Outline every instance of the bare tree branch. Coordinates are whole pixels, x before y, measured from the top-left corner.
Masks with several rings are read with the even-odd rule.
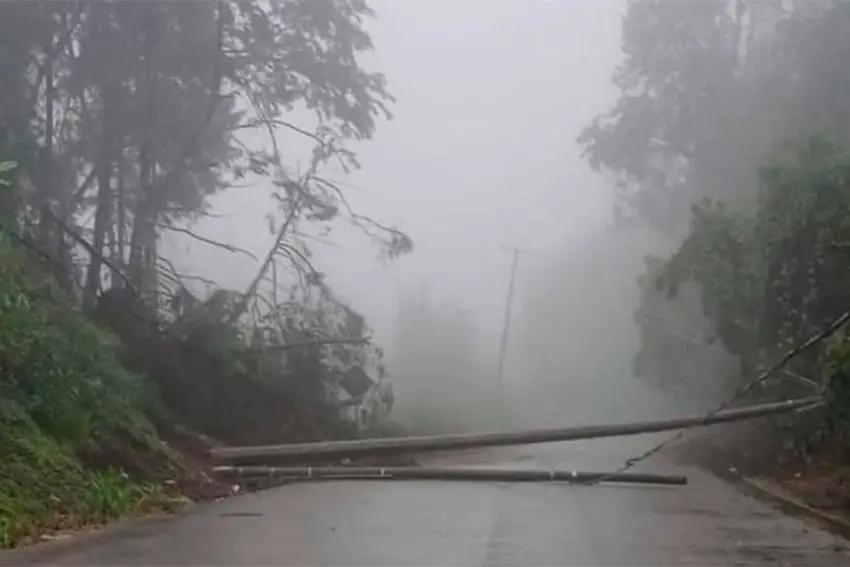
[[[126,275],[122,271],[119,267],[108,258],[103,255],[101,251],[96,250],[88,241],[71,228],[61,219],[46,207],[41,207],[40,210],[44,215],[50,218],[66,233],[76,242],[86,250],[92,257],[96,257],[105,265],[137,296],[141,296],[140,291]]]
[[[304,263],[311,274],[317,274],[319,273],[310,260],[304,253],[293,246],[285,242],[280,242],[279,251],[287,255],[292,260],[294,260],[293,256],[298,258],[300,261]],[[297,261],[292,263],[297,264]]]
[[[295,194],[285,221],[278,231],[274,244],[269,250],[260,268],[244,294],[242,299],[237,305],[227,323],[233,324],[246,310],[251,299],[256,296],[258,287],[280,249],[289,230],[297,219],[302,207],[301,206],[308,184],[315,176],[319,164],[326,159],[328,154],[321,147],[315,149],[309,168],[299,183],[291,183],[287,185]]]
[[[342,191],[336,184],[322,177],[315,176],[312,180],[333,192],[346,209],[353,224],[369,235],[385,244],[400,249],[395,253],[404,253],[410,250],[413,245],[412,241],[408,235],[402,231],[382,224],[370,218],[355,212]],[[369,227],[378,229],[380,231],[390,235],[390,242],[388,243],[372,232]],[[391,248],[391,254],[394,252]]]
[[[72,209],[78,205],[84,196],[86,192],[91,186],[96,176],[96,169],[93,165],[89,172],[80,185],[74,192],[71,197],[70,201]]]
[[[268,118],[263,112],[263,118],[236,125],[230,131],[235,131],[247,129],[263,128],[267,129],[270,127],[281,127],[295,132],[311,139],[320,144],[325,145],[327,142],[314,133],[312,133],[307,130],[289,122],[283,120]],[[260,112],[255,105],[254,110]]]
[[[306,240],[311,240],[319,244],[334,248],[339,246],[332,241],[326,238],[319,236],[313,235],[298,231],[294,231],[290,234]]]
[[[355,339],[354,338],[324,339],[317,339],[296,342],[279,345],[252,348],[244,349],[249,352],[279,352],[314,346],[335,345],[344,345],[367,344],[371,343],[371,337]]]
[[[176,207],[160,207],[160,212],[169,214],[184,215],[191,215],[204,218],[225,218],[226,215],[211,213],[206,211]]]
[[[222,242],[200,235],[189,229],[181,227],[172,226],[161,223],[156,223],[156,226],[166,230],[183,234],[206,244],[220,248],[232,253],[238,253],[243,254],[257,261],[258,257],[250,251],[246,249]]]
[[[196,281],[218,288],[217,282],[200,276],[194,275],[184,274],[177,271],[173,263],[169,260],[163,257],[157,257],[157,261],[163,263],[168,269],[163,271],[163,273],[168,273],[178,280],[181,285],[183,281]],[[184,284],[183,287],[187,287]]]

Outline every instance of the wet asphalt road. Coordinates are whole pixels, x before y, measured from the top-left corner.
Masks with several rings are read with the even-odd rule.
[[[800,520],[787,517],[709,474],[655,460],[637,470],[687,473],[691,479],[687,487],[575,486],[556,484],[465,483],[421,481],[348,481],[291,485],[199,507],[180,519],[139,524],[40,559],[46,565],[259,565],[312,566],[505,566],[768,565],[819,566],[850,565],[844,542]],[[650,441],[646,439],[616,447],[609,442],[499,451],[486,454],[504,467],[615,467],[622,458]],[[477,457],[438,457],[437,463],[471,466]]]

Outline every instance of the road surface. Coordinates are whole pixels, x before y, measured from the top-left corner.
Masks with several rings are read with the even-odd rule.
[[[268,565],[295,566],[525,566],[750,565],[833,566],[850,564],[843,541],[802,521],[785,516],[707,473],[671,465],[657,458],[638,470],[688,473],[691,482],[687,487],[575,486],[556,484],[462,483],[419,481],[349,481],[292,485],[200,506],[180,519],[144,523],[42,556],[38,561],[53,565]],[[631,440],[614,447],[609,441],[495,451],[486,455],[512,467],[579,467],[585,469],[616,466],[629,453],[644,447],[652,439]],[[441,457],[436,461],[467,466],[475,457]]]

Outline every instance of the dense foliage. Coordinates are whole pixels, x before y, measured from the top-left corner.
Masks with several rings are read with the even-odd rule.
[[[175,457],[159,439],[145,412],[156,402],[142,378],[125,371],[115,354],[116,339],[87,321],[68,304],[70,298],[54,284],[47,270],[28,257],[8,235],[0,235],[0,316],[3,322],[0,338],[0,478],[0,548],[47,528],[72,527],[82,522],[100,521],[129,511],[137,505],[153,504],[158,491],[142,484],[174,478],[180,469]]]
[[[622,209],[684,239],[673,256],[650,259],[641,282],[642,305],[638,315],[644,338],[634,366],[638,375],[666,389],[717,397],[754,378],[760,368],[823,328],[850,305],[846,284],[850,262],[847,251],[850,157],[846,149],[849,106],[842,94],[850,76],[844,62],[850,53],[850,7],[844,2],[761,3],[739,0],[727,2],[630,2],[623,26],[624,60],[614,79],[622,94],[614,109],[587,128],[580,137],[592,166],[618,174]],[[796,359],[783,374],[765,385],[772,395],[828,390],[832,409],[829,427],[846,429],[845,345],[839,338],[835,344]]]
[[[346,168],[357,167],[356,157],[344,142],[370,138],[392,99],[382,75],[362,68],[358,58],[373,47],[363,25],[373,14],[363,0],[320,1],[282,0],[271,3],[237,0],[204,3],[143,2],[8,3],[0,7],[0,73],[5,78],[0,89],[0,143],[18,163],[13,195],[2,211],[9,225],[52,261],[54,276],[69,293],[77,294],[86,313],[102,316],[127,342],[128,357],[146,361],[135,368],[155,375],[169,408],[178,415],[200,404],[209,373],[232,376],[251,375],[260,382],[296,380],[286,386],[288,395],[311,405],[328,403],[346,366],[369,363],[377,369],[380,351],[369,345],[365,323],[347,324],[363,318],[335,299],[312,261],[303,231],[305,223],[324,225],[344,216],[380,241],[392,257],[411,249],[406,235],[350,210],[343,191],[321,173],[330,160]],[[274,187],[279,208],[268,215],[275,241],[245,291],[220,290],[202,298],[191,280],[158,251],[160,234],[174,230],[207,244],[239,252],[235,247],[192,232],[190,222],[206,214],[211,194],[260,181]],[[286,131],[315,144],[307,170],[297,175],[278,138]],[[234,396],[211,389],[223,405]],[[135,319],[135,334],[127,335],[127,319]],[[150,367],[156,361],[170,361],[170,369]],[[297,125],[289,116],[307,120]]]
[[[327,232],[337,219],[347,219],[377,240],[391,258],[411,250],[409,237],[350,209],[344,191],[322,173],[330,162],[346,170],[359,166],[347,143],[371,138],[380,120],[391,118],[385,78],[360,66],[361,56],[373,48],[365,24],[374,15],[364,0],[225,0],[189,2],[145,2],[10,2],[0,4],[0,287],[3,327],[0,339],[0,442],[4,461],[0,465],[0,543],[6,546],[62,517],[98,519],[127,511],[150,492],[138,483],[159,482],[174,458],[156,437],[181,425],[229,442],[267,442],[360,434],[357,427],[339,412],[340,377],[354,366],[364,367],[374,381],[372,414],[380,419],[391,405],[379,349],[371,344],[364,317],[336,299],[313,262],[305,234],[309,225]],[[223,191],[236,191],[256,183],[272,189],[278,206],[267,215],[274,241],[246,290],[219,290],[212,281],[203,295],[193,284],[198,281],[161,254],[160,237],[169,231],[240,254],[240,249],[192,231],[192,222],[209,213],[209,197]],[[307,141],[314,147],[305,171],[283,143],[284,133]]]

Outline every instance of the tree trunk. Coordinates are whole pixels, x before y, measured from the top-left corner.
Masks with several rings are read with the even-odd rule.
[[[54,152],[54,139],[55,95],[56,97],[54,66],[55,50],[52,37],[50,37],[44,46],[45,56],[45,70],[44,74],[45,88],[45,131],[44,146],[40,161],[36,187],[35,202],[36,211],[42,208],[50,209],[51,200],[55,195],[55,188],[54,179],[56,178]],[[37,232],[39,240],[44,244],[49,244],[51,230],[56,228],[51,226],[52,219],[47,218],[43,212],[37,216]],[[54,254],[59,251],[50,250],[49,253]]]
[[[98,190],[92,246],[97,253],[92,255],[91,260],[87,274],[83,297],[83,306],[85,311],[90,313],[94,310],[101,281],[102,257],[104,250],[106,232],[110,229],[110,224],[112,217],[112,209],[113,193],[111,184],[113,168],[113,136],[111,120],[114,92],[109,86],[104,86],[103,90],[102,131],[102,142],[100,161],[97,166]]]
[[[156,245],[156,235],[155,222],[158,216],[159,206],[155,192],[155,162],[152,151],[153,143],[153,133],[157,120],[157,80],[155,75],[153,58],[155,46],[156,26],[155,6],[151,6],[146,15],[146,22],[144,55],[146,63],[144,73],[141,79],[143,87],[140,92],[139,109],[144,115],[145,128],[141,138],[139,153],[139,197],[133,220],[133,229],[131,237],[128,267],[131,281],[145,295],[149,292],[150,274],[150,263],[148,259]]]
[[[105,154],[102,158],[102,163],[98,165],[100,171],[98,175],[98,194],[95,217],[94,231],[92,246],[99,254],[103,254],[106,232],[110,229],[112,193],[111,183],[112,171],[112,164],[106,153],[108,150],[104,149]],[[86,312],[91,312],[96,304],[97,294],[100,288],[102,265],[102,257],[98,255],[92,255],[87,275],[84,291],[83,305]]]
[[[119,154],[117,162],[117,198],[116,207],[117,211],[116,224],[116,264],[126,269],[126,232],[127,228],[126,209],[126,182],[125,178],[126,172],[122,146],[119,150]],[[120,279],[112,283],[119,286],[123,283]]]
[[[134,215],[130,247],[129,267],[131,282],[144,293],[150,291],[145,287],[150,278],[147,272],[150,266],[148,259],[156,241],[155,219],[157,215],[156,206],[152,201],[152,185],[151,180],[153,169],[147,156],[143,154],[141,160],[141,201],[138,205]]]

